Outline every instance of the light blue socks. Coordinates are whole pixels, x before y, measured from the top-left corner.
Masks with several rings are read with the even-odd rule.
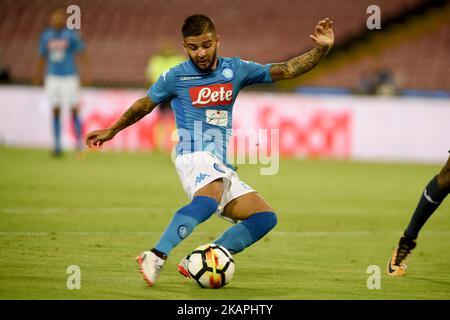
[[[198,196],[193,198],[192,202],[176,212],[172,220],[155,247],[157,251],[161,252],[167,256],[175,246],[176,246],[193,231],[196,226],[209,218],[217,210],[218,204],[216,200],[212,198],[203,196]]]
[[[221,237],[213,242],[224,247],[230,251],[233,254],[240,252],[260,239],[272,229],[276,226],[277,220],[275,213],[271,212],[260,212],[254,214],[245,220],[239,223],[234,225],[227,230],[225,232]]]

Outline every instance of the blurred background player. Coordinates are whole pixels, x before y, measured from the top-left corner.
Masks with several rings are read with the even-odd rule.
[[[163,72],[186,60],[184,56],[179,54],[174,48],[173,44],[168,40],[162,40],[160,50],[149,58],[146,69],[147,88],[155,84]],[[157,142],[158,147],[162,150],[170,150],[172,146],[170,142],[171,133],[170,131],[174,126],[174,117],[171,108],[170,101],[164,101],[159,105],[160,115],[161,115],[159,124]]]
[[[416,240],[420,231],[428,219],[440,205],[450,191],[450,156],[438,175],[433,178],[428,184],[424,190],[416,209],[404,234],[400,239],[398,246],[394,251],[388,265],[387,271],[390,276],[402,276],[406,274],[407,266],[407,259],[411,252],[416,246]]]
[[[365,94],[376,95],[397,95],[397,88],[395,78],[393,72],[387,67],[381,66],[363,72],[360,81],[360,85],[361,93]]]
[[[54,144],[53,155],[57,157],[61,156],[62,152],[61,131],[61,110],[71,110],[71,117],[74,125],[76,141],[76,150],[81,151],[83,146],[82,141],[82,127],[79,115],[79,106],[80,82],[76,62],[76,55],[80,54],[81,61],[85,64],[88,62],[84,51],[85,47],[84,43],[76,31],[66,28],[66,11],[62,8],[55,8],[50,15],[49,27],[40,35],[39,50],[40,55],[33,80],[34,85],[38,85],[42,84],[42,77],[45,69],[45,73],[44,86],[46,94],[52,109],[53,117],[53,124]],[[87,66],[85,70],[87,73]]]
[[[282,63],[267,64],[263,65],[238,58],[217,57],[220,41],[213,22],[206,15],[192,15],[185,19],[182,27],[183,45],[189,60],[163,73],[158,80],[148,91],[146,96],[138,100],[109,128],[91,132],[86,136],[87,146],[100,145],[114,137],[117,133],[146,116],[160,103],[168,100],[172,102],[180,138],[176,150],[175,165],[184,189],[191,202],[177,211],[156,245],[149,251],[145,251],[137,257],[145,281],[151,286],[155,283],[167,258],[172,250],[193,232],[194,228],[215,214],[235,223],[213,242],[224,247],[233,254],[239,253],[259,240],[276,226],[277,220],[274,210],[259,193],[240,180],[234,167],[227,161],[226,156],[232,125],[232,113],[236,96],[243,87],[259,83],[268,83],[295,78],[314,68],[326,55],[334,43],[334,35],[332,29],[332,21],[327,18],[319,22],[310,37],[315,43],[315,47],[309,51]],[[187,259],[183,258],[177,268],[182,275],[189,277],[186,267]]]

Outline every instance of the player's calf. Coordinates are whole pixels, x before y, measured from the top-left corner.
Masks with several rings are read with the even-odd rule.
[[[62,154],[61,133],[61,125],[60,108],[56,106],[53,110],[53,121],[52,123],[53,127],[54,145],[53,156],[58,157],[60,157]]]
[[[153,285],[159,276],[164,263],[172,249],[188,236],[198,224],[206,220],[217,210],[218,204],[216,200],[208,197],[200,196],[195,196],[191,203],[177,211],[169,225],[161,237],[155,248],[140,255],[136,258],[140,266],[140,271],[144,274],[144,279],[150,286]]]
[[[209,197],[201,196],[195,196],[191,203],[177,211],[172,220],[155,247],[156,250],[168,256],[172,249],[188,236],[193,231],[196,226],[209,218],[217,210],[218,204],[216,200]]]
[[[388,274],[394,276],[402,276],[406,274],[407,266],[407,258],[416,245],[416,240],[420,231],[426,222],[439,206],[449,193],[450,189],[450,157],[446,164],[442,169],[441,172],[430,181],[425,188],[420,198],[419,202],[406,230],[405,229],[404,236],[400,239],[398,247],[394,251],[388,265]]]
[[[75,130],[76,142],[76,149],[77,151],[81,151],[83,146],[82,135],[82,126],[81,122],[77,108],[72,108],[72,113],[71,111],[72,117],[72,119]]]
[[[213,243],[223,246],[233,254],[240,252],[262,238],[265,235],[277,225],[277,218],[275,212],[259,212],[252,215],[248,218],[226,230],[224,234]]]
[[[417,238],[420,231],[426,222],[439,206],[448,194],[448,189],[442,189],[440,181],[439,176],[435,176],[427,185],[424,190],[421,196],[418,204],[414,213],[406,230],[405,231],[405,235],[413,239]]]

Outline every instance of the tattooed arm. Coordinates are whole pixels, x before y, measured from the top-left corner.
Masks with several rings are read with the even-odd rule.
[[[138,121],[146,115],[150,113],[156,106],[156,104],[150,100],[151,99],[147,96],[138,100],[116,121],[110,128],[92,131],[86,137],[86,144],[90,147],[93,145],[101,146],[104,142],[110,140],[120,131],[133,124]]]
[[[322,60],[331,48],[334,42],[334,36],[332,28],[332,21],[327,18],[318,23],[315,29],[314,35],[310,35],[310,38],[314,40],[317,45],[310,51],[286,62],[273,64],[270,70],[273,81],[276,81],[290,79],[300,76],[313,68]]]

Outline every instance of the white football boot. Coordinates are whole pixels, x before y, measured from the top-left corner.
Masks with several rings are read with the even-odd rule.
[[[153,286],[158,278],[165,262],[165,260],[159,257],[154,253],[150,251],[146,251],[139,255],[136,259],[140,266],[140,271],[143,275],[144,279],[149,286]]]

